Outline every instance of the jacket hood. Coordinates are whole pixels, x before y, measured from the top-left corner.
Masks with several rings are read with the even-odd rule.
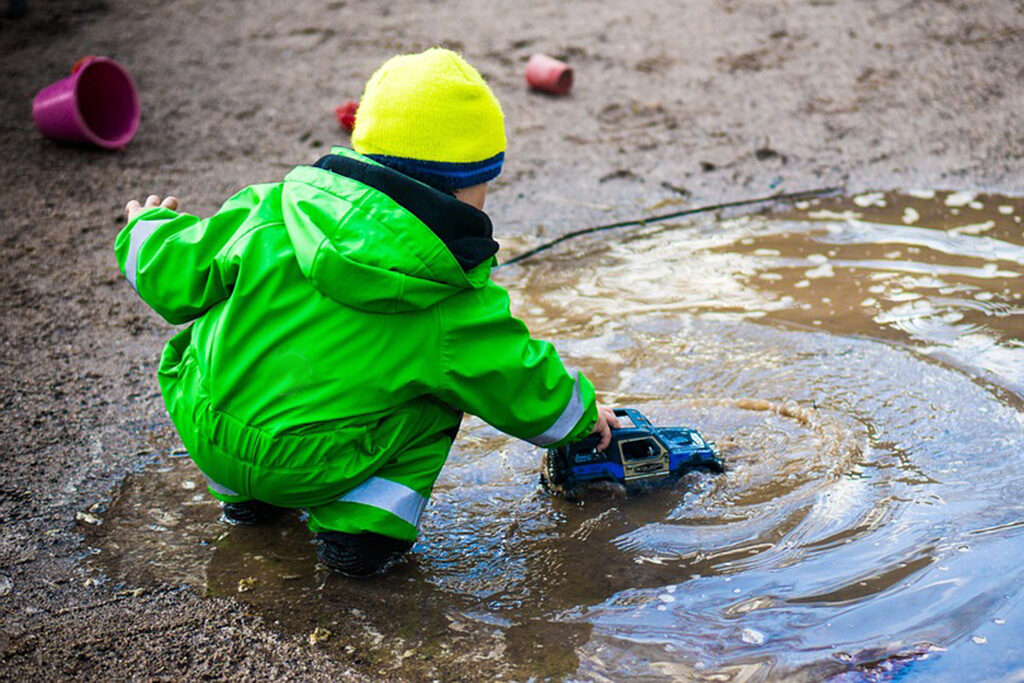
[[[492,237],[492,225],[486,214],[461,201],[350,150],[336,147],[313,166],[298,166],[286,176],[282,191],[282,214],[301,272],[321,293],[345,305],[372,312],[398,312],[426,308],[467,288],[478,289],[487,282],[498,246]]]

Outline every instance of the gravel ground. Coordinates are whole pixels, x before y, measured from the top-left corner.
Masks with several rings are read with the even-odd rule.
[[[331,661],[298,637],[277,632],[230,599],[205,599],[182,587],[119,585],[82,561],[90,554],[79,513],[110,500],[125,476],[178,444],[155,387],[155,363],[171,330],[139,301],[118,274],[111,250],[126,199],[173,192],[192,213],[207,214],[244,184],[278,179],[293,165],[311,162],[332,144],[348,142],[333,120],[332,107],[359,95],[366,78],[387,56],[440,44],[459,49],[488,76],[506,111],[509,143],[505,173],[493,186],[488,208],[500,233],[517,249],[575,228],[677,207],[833,185],[852,191],[899,188],[968,189],[1021,195],[1024,143],[1016,117],[1024,108],[1024,4],[1018,1],[848,0],[562,2],[537,0],[504,5],[464,1],[364,3],[319,0],[30,1],[26,17],[0,20],[0,147],[5,161],[0,169],[0,409],[0,679],[277,679],[332,680],[370,675],[355,662]],[[31,96],[88,53],[111,56],[130,68],[140,91],[144,117],[137,138],[121,153],[58,146],[42,139],[31,124]],[[567,59],[577,70],[573,95],[559,99],[527,92],[521,79],[525,60],[535,51]]]

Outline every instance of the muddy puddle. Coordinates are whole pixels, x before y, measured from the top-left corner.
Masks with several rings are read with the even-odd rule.
[[[540,451],[470,420],[438,482],[410,560],[384,579],[353,583],[316,566],[314,549],[297,512],[272,528],[226,526],[187,457],[165,456],[125,483],[91,538],[100,564],[114,582],[187,584],[208,595],[238,597],[267,620],[378,677],[423,679],[740,680],[789,679],[890,680],[898,677],[1000,679],[1024,676],[1024,563],[1024,300],[1024,200],[959,193],[914,192],[816,200],[768,215],[716,218],[575,240],[495,275],[512,290],[517,313],[595,381],[607,403],[639,407],[657,423],[695,426],[721,446],[729,471],[720,475],[696,473],[639,497],[601,491],[576,504],[549,497],[538,488]]]

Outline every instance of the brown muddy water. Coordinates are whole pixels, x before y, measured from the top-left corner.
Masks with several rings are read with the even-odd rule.
[[[188,457],[164,456],[127,480],[92,537],[97,560],[114,582],[188,584],[207,594],[236,596],[273,624],[357,665],[369,675],[411,679],[748,680],[796,679],[845,681],[910,679],[1022,680],[1024,666],[1024,323],[1024,200],[957,193],[874,194],[801,203],[782,213],[702,220],[571,241],[525,263],[496,272],[536,336],[553,339],[566,360],[592,377],[607,403],[641,408],[658,424],[694,425],[720,445],[729,470],[721,475],[694,473],[667,487],[628,497],[602,490],[575,504],[550,497],[538,488],[540,451],[473,420],[467,424],[438,483],[411,558],[385,578],[363,582],[348,581],[315,565],[315,553],[297,513],[272,528],[243,528],[224,525]]]

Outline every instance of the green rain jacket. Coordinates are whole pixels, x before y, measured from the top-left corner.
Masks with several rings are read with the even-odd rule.
[[[569,375],[550,343],[531,339],[524,323],[511,315],[507,291],[488,279],[497,249],[487,214],[349,150],[337,147],[314,166],[297,166],[281,183],[250,186],[228,200],[215,215],[205,220],[161,208],[147,210],[128,223],[117,237],[115,249],[119,267],[142,299],[171,324],[192,323],[168,342],[157,372],[165,402],[183,441],[200,463],[224,456],[244,459],[257,467],[295,468],[298,489],[320,489],[324,451],[353,457],[329,459],[333,466],[348,470],[336,477],[340,485],[356,485],[372,471],[374,461],[405,438],[394,432],[409,421],[388,418],[427,400],[478,416],[501,431],[544,447],[577,441],[589,433],[598,419],[593,386],[582,374]],[[296,505],[312,504],[297,493]]]

